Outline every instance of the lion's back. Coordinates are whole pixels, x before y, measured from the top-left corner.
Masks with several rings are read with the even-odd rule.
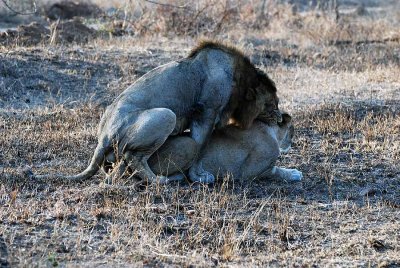
[[[279,157],[279,144],[278,137],[275,133],[275,128],[259,121],[255,121],[253,125],[250,129],[245,130],[232,126],[226,128],[213,134],[209,143],[202,157],[201,161],[204,169],[209,171],[215,175],[223,176],[227,174],[231,175],[235,178],[246,178],[256,176],[263,168],[267,169],[269,165],[273,165]]]

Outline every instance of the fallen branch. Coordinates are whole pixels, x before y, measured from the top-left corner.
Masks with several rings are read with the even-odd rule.
[[[174,8],[187,9],[191,9],[185,5],[179,6],[165,3],[161,3],[156,1],[150,0],[145,0],[143,1],[158,5],[170,7]]]
[[[331,41],[330,40],[329,45],[341,46],[339,45],[355,45],[374,44],[381,44],[391,42],[400,42],[400,37],[394,37],[390,38],[386,38],[379,40],[363,40],[359,41],[345,40],[341,40]]]

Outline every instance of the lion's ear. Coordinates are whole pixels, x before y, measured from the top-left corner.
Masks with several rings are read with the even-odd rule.
[[[284,125],[288,124],[292,121],[292,117],[287,113],[282,113],[282,124]]]
[[[245,99],[248,101],[251,101],[256,99],[259,95],[259,89],[257,88],[250,88],[252,87],[248,88],[245,95]]]

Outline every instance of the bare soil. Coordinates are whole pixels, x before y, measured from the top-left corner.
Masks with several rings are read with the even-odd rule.
[[[121,92],[143,74],[161,64],[184,57],[197,42],[197,37],[147,35],[90,39],[86,44],[54,44],[16,45],[0,47],[0,267],[51,266],[76,267],[177,266],[195,266],[350,267],[400,267],[400,75],[400,45],[396,34],[384,37],[382,32],[389,32],[390,25],[400,25],[393,16],[383,29],[374,28],[375,21],[358,17],[351,27],[366,30],[355,35],[347,35],[329,19],[315,17],[315,13],[301,13],[301,27],[294,25],[285,26],[289,34],[282,36],[282,30],[265,25],[268,36],[257,28],[218,33],[217,38],[233,42],[243,49],[255,64],[267,72],[277,84],[282,108],[294,116],[296,134],[292,150],[280,159],[278,165],[301,170],[305,179],[298,183],[289,183],[268,179],[256,179],[248,181],[227,177],[212,186],[192,185],[186,182],[163,186],[155,185],[129,190],[117,187],[131,183],[121,179],[116,187],[107,187],[103,183],[104,175],[98,174],[91,181],[75,184],[60,182],[45,183],[30,180],[23,172],[27,164],[37,173],[61,172],[71,174],[85,169],[96,144],[96,128],[104,109]],[[300,19],[296,14],[282,12],[286,6],[280,12],[284,18],[275,18],[275,26]],[[316,25],[336,32],[314,32]],[[369,5],[376,8],[376,1]]]

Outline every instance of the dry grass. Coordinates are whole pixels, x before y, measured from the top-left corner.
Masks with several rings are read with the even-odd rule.
[[[257,23],[258,10],[244,3],[224,18],[218,14],[225,12],[223,6],[207,7],[198,19],[208,23],[205,29],[190,23],[183,28],[170,25],[172,10],[158,8],[146,11],[148,18],[162,13],[159,31],[142,32],[134,37],[97,38],[84,45],[49,45],[45,43],[32,47],[0,47],[0,190],[0,266],[203,266],[366,267],[400,267],[400,202],[400,65],[398,42],[385,40],[399,23],[395,16],[379,21],[370,19],[373,15],[358,17],[342,16],[341,21],[335,21],[331,14],[318,11],[296,13],[287,5],[272,5],[269,0],[265,15],[266,23]],[[84,169],[96,144],[96,128],[104,108],[120,92],[145,72],[163,63],[184,57],[200,35],[211,36],[233,41],[246,52],[257,65],[267,71],[277,84],[282,108],[293,114],[297,130],[293,148],[289,154],[281,157],[279,165],[301,170],[306,178],[300,183],[291,184],[273,180],[243,181],[227,177],[212,187],[184,183],[165,186],[153,185],[132,190],[104,187],[101,173],[88,182],[77,184],[35,182],[27,179],[21,170],[28,164],[38,173],[56,172],[74,173]],[[222,17],[225,23],[218,31],[207,31],[218,24]],[[196,19],[179,15],[183,23]],[[243,23],[233,28],[233,22],[239,18]],[[131,184],[120,179],[119,184]]]

